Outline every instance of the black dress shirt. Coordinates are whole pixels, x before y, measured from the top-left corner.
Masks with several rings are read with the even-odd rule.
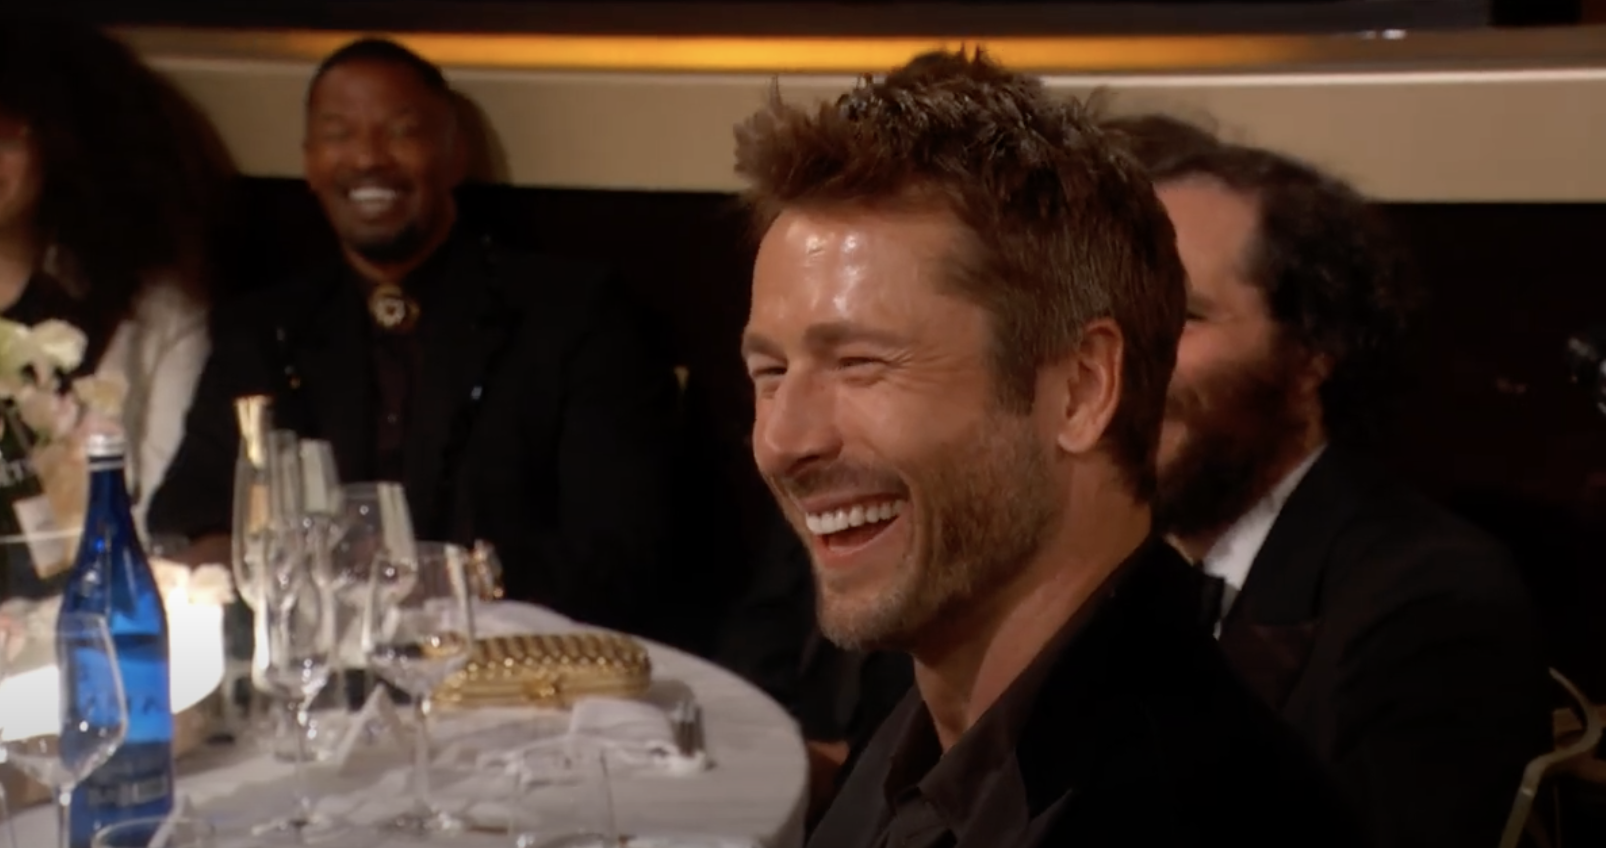
[[[299,277],[219,308],[214,316],[214,349],[198,383],[184,439],[147,513],[151,532],[192,537],[230,531],[233,468],[239,441],[231,402],[243,394],[272,394],[276,425],[330,441],[342,479],[355,482],[377,477],[376,447],[385,406],[406,412],[402,468],[415,531],[420,538],[464,543],[483,538],[499,549],[509,598],[545,604],[582,621],[634,631],[651,618],[673,575],[666,566],[673,521],[677,388],[670,362],[648,350],[642,317],[607,273],[589,265],[511,251],[458,232],[442,249],[440,297],[423,291],[421,318],[412,334],[420,352],[404,404],[379,399],[366,297],[342,266]]]
[[[817,848],[1006,848],[1010,846],[1283,846],[1351,846],[1361,844],[1351,811],[1342,804],[1323,770],[1283,724],[1238,683],[1214,647],[1199,574],[1159,540],[1150,540],[1131,557],[1095,598],[1067,623],[986,714],[944,754],[919,691],[912,691],[874,735],[808,844]]]
[[[404,483],[407,479],[406,458],[407,434],[412,415],[412,401],[423,367],[423,347],[416,325],[401,329],[387,329],[371,319],[365,326],[372,361],[374,402],[372,407],[374,436],[371,473],[363,478]],[[441,297],[450,297],[448,273],[454,262],[453,251],[472,250],[472,241],[454,238],[406,277],[400,286],[425,315],[439,306]],[[373,287],[370,282],[352,274],[352,283],[366,298]]]

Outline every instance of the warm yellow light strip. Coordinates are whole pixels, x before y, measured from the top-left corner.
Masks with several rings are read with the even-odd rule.
[[[1203,70],[1275,65],[1309,56],[1311,38],[1290,36],[1212,37],[982,38],[967,41],[933,38],[641,37],[526,35],[465,35],[428,33],[389,35],[441,66],[575,71],[854,74],[893,68],[921,52],[981,45],[1000,61],[1017,69],[1042,72],[1071,70],[1121,72],[1173,70],[1183,66]],[[123,34],[145,53],[315,61],[363,33],[308,31],[199,31],[138,29]]]

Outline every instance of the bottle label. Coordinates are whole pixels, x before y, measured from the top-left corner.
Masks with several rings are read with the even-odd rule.
[[[71,564],[68,542],[58,525],[48,497],[42,494],[33,497],[17,499],[12,504],[19,531],[27,545],[37,573],[44,579],[66,570]]]
[[[170,745],[163,743],[135,743],[119,749],[110,760],[94,772],[75,789],[70,810],[70,841],[73,846],[90,846],[95,833],[109,826],[134,819],[164,817],[172,812],[174,804],[173,763]]]
[[[90,805],[100,808],[125,808],[138,806],[161,799],[170,794],[172,788],[166,773],[149,775],[141,780],[124,783],[96,784],[86,785],[85,800]]]

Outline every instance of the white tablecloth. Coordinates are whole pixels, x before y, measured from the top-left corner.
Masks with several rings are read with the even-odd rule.
[[[754,839],[771,848],[798,848],[802,842],[807,766],[802,740],[794,722],[777,704],[739,678],[708,662],[664,646],[650,644],[656,686],[689,687],[703,707],[711,769],[694,775],[633,775],[612,781],[613,806],[621,834],[703,834]],[[487,824],[503,824],[511,801],[526,816],[539,816],[543,808],[565,813],[592,798],[576,798],[574,787],[548,787],[517,795],[508,779],[470,771],[454,771],[441,759],[453,759],[453,750],[481,749],[499,739],[521,740],[562,729],[562,717],[533,711],[440,713],[432,723],[438,765],[431,778],[437,803]],[[204,749],[180,761],[179,790],[200,812],[232,832],[241,822],[264,819],[290,809],[292,769],[249,743]],[[365,752],[341,774],[324,765],[311,768],[309,780],[322,810],[364,824],[407,808],[410,754],[399,744]],[[481,635],[573,629],[549,612],[522,604],[497,604],[476,614]],[[19,847],[30,848],[54,844],[54,817],[48,808],[34,808],[15,818]],[[512,845],[510,836],[475,832],[451,839],[448,844],[468,848]],[[380,848],[420,844],[365,835],[349,843]]]

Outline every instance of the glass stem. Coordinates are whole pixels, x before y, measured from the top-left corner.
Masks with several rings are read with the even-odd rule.
[[[430,741],[427,722],[428,704],[428,697],[414,695],[415,724],[415,776],[414,783],[415,807],[420,814],[428,814],[431,810],[428,772],[430,757]]]
[[[7,839],[4,844],[3,848],[18,848],[15,831],[9,806],[9,798],[2,782],[0,785],[0,819],[3,819]]]
[[[302,701],[287,701],[287,718],[294,734],[296,744],[293,769],[294,788],[297,811],[294,821],[298,826],[311,821],[312,802],[306,784],[307,736],[306,712]]]
[[[71,848],[71,827],[70,816],[73,787],[66,787],[57,790],[58,848]]]

